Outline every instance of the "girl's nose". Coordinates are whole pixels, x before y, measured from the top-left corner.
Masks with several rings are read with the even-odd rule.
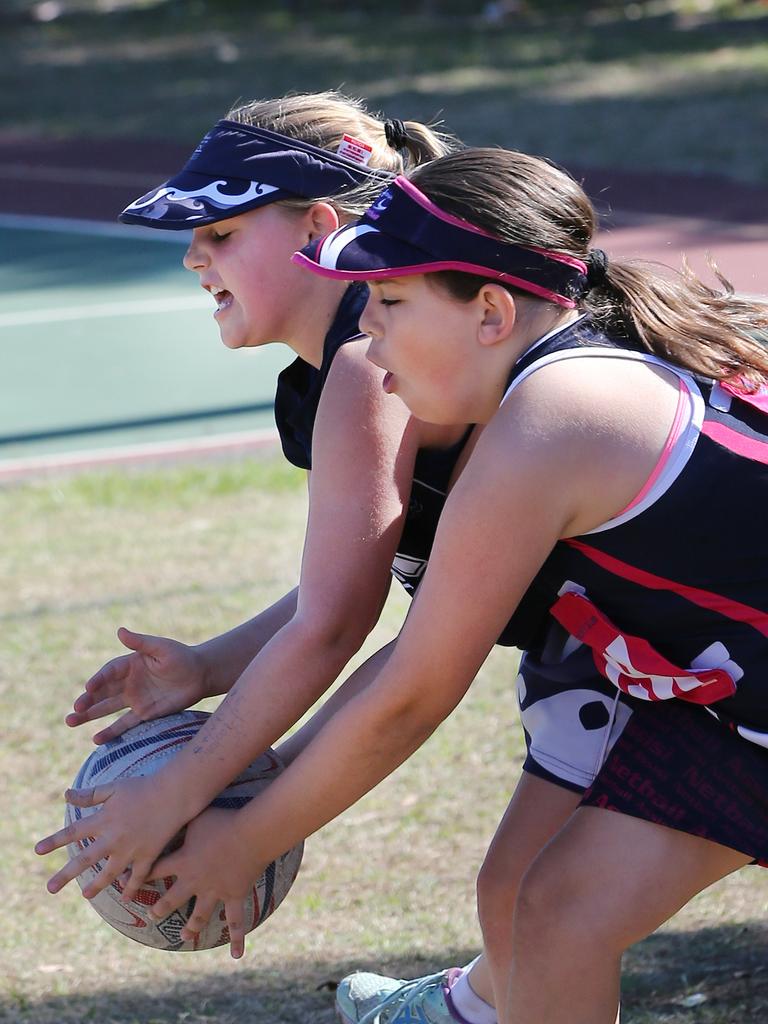
[[[373,300],[371,295],[370,295],[359,319],[359,328],[361,332],[372,337],[375,335],[376,331],[374,305]]]
[[[183,266],[188,270],[193,271],[201,269],[205,266],[207,261],[204,249],[194,237],[183,257]]]

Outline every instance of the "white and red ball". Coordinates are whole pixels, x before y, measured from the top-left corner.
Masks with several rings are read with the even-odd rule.
[[[126,778],[151,775],[176,754],[198,731],[209,715],[201,711],[186,711],[139,724],[118,738],[99,747],[87,758],[73,784],[73,788],[87,788]],[[212,948],[229,942],[223,904],[218,904],[205,928],[193,940],[183,941],[179,932],[192,914],[194,899],[157,923],[150,919],[148,911],[172,885],[171,877],[144,883],[135,900],[125,902],[121,898],[122,885],[116,880],[89,901],[101,917],[121,933],[147,946],[170,951],[188,951]],[[269,865],[259,879],[254,880],[246,905],[246,933],[257,927],[279,906],[295,879],[302,859],[303,844],[299,844]],[[283,766],[274,751],[269,750],[258,758],[212,802],[212,806],[236,809],[241,807],[278,776]],[[67,804],[65,825],[95,813],[98,807],[80,808]],[[85,870],[77,879],[82,890],[102,870],[103,861]],[[86,839],[68,846],[70,857],[78,853],[90,842]]]

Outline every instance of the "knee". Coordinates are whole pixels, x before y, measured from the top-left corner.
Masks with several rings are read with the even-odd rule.
[[[584,938],[584,921],[579,924],[576,893],[568,890],[560,877],[546,866],[535,862],[520,880],[513,919],[512,934],[513,947],[532,950],[538,947],[549,949],[554,954],[559,947],[572,948],[579,935]]]
[[[520,880],[512,923],[512,941],[514,949],[531,950],[536,947],[548,951],[548,955],[574,956],[576,950],[587,948],[598,949],[604,954],[610,953],[620,955],[625,950],[620,928],[615,927],[616,919],[609,895],[602,891],[598,879],[593,879],[580,872],[570,872],[554,860],[550,861],[544,856],[535,861]]]

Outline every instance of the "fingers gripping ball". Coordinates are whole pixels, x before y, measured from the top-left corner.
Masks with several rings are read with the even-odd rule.
[[[75,788],[91,787],[121,779],[153,774],[194,736],[209,716],[204,711],[186,711],[163,718],[142,723],[94,751],[85,762],[73,784]],[[89,901],[101,917],[121,933],[147,946],[170,951],[187,951],[211,948],[228,943],[229,939],[223,904],[218,905],[206,926],[193,941],[183,941],[179,934],[194,910],[194,899],[156,924],[149,918],[149,910],[171,886],[172,878],[146,882],[134,901],[121,901],[122,887],[118,879]],[[245,909],[246,933],[257,927],[279,906],[298,874],[304,844],[299,844],[269,865],[261,877],[254,881]],[[233,809],[241,807],[278,776],[283,766],[272,750],[263,754],[214,800],[212,806]],[[67,804],[65,825],[94,813],[98,807],[81,808]],[[103,869],[101,861],[77,877],[82,890]],[[69,845],[69,853],[72,857],[89,844],[87,839]],[[168,852],[182,840],[181,833],[169,845]]]

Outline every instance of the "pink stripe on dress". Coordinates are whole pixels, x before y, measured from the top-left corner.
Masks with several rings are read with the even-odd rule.
[[[768,443],[756,439],[742,434],[718,422],[707,421],[703,424],[701,432],[716,443],[741,456],[768,466]]]
[[[673,422],[662,452],[658,461],[641,490],[633,500],[613,518],[617,518],[623,515],[642,502],[656,483],[673,453],[675,446],[688,424],[684,414],[689,405],[690,392],[684,381],[678,377],[679,388],[677,406]]]
[[[666,590],[675,593],[696,605],[713,611],[733,620],[745,623],[768,638],[768,614],[760,610],[728,598],[723,595],[686,585],[651,573],[631,565],[575,539],[567,539],[565,543],[579,551],[592,561],[613,574],[653,590]]]

